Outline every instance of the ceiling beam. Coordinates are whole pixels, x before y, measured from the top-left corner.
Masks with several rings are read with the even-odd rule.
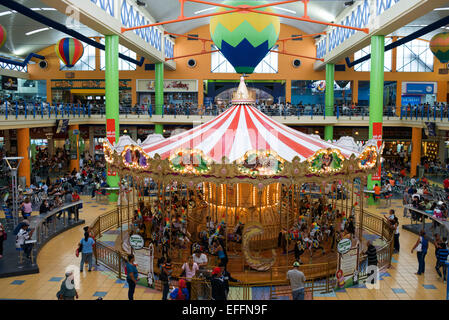
[[[323,69],[327,63],[339,63],[347,57],[367,46],[370,45],[371,36],[378,35],[388,35],[400,28],[410,23],[437,8],[441,7],[446,4],[449,0],[402,0],[378,16],[372,15],[368,26],[369,30],[368,34],[361,32],[357,32],[352,36],[324,56],[324,62],[318,61],[314,64],[314,69],[318,71]],[[331,29],[326,29],[328,36]],[[336,21],[343,18],[341,15]],[[329,41],[327,41],[327,46],[329,46]]]

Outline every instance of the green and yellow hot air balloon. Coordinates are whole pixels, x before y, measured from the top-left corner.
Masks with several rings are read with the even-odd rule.
[[[448,63],[449,61],[449,34],[448,32],[444,32],[436,35],[432,38],[429,45],[432,52],[438,59],[441,63]]]
[[[210,23],[210,29],[211,37],[215,44],[226,58],[234,67],[237,73],[244,73],[248,74],[253,73],[254,70],[276,43],[278,39],[280,31],[280,23],[279,18],[275,16],[246,12],[237,12],[212,17]],[[240,1],[232,0],[223,2],[223,4],[234,6],[248,6],[266,4],[266,1]],[[269,8],[264,8],[256,9],[261,11],[274,12]],[[218,8],[217,12],[232,10],[227,8]]]

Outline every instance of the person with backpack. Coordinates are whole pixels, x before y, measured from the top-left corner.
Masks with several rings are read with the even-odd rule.
[[[86,260],[88,263],[88,271],[90,272],[92,268],[92,261],[93,247],[95,243],[95,242],[90,236],[88,232],[84,232],[84,238],[80,241],[78,250],[82,253],[82,256],[80,264],[80,272],[83,272],[83,267]]]
[[[189,300],[189,292],[186,286],[186,282],[184,279],[180,279],[178,284],[178,288],[175,288],[170,294],[171,301],[172,300]]]
[[[134,300],[134,296],[135,288],[137,283],[138,275],[138,271],[135,265],[134,264],[134,256],[135,255],[132,254],[128,255],[128,261],[126,264],[126,272],[127,278],[126,278],[128,285],[129,290],[128,291],[128,299],[130,300]]]
[[[417,250],[418,268],[416,275],[420,275],[424,273],[425,271],[425,257],[427,253],[428,245],[428,241],[425,236],[425,234],[426,234],[424,230],[420,230],[419,238],[415,244],[411,251],[412,254],[415,249]]]
[[[437,264],[435,268],[440,278],[443,277],[443,282],[446,283],[447,279],[447,267],[446,263],[449,255],[449,250],[447,249],[447,245],[443,242],[441,242],[437,250],[436,254],[437,260]],[[443,268],[443,274],[441,274],[440,268]]]

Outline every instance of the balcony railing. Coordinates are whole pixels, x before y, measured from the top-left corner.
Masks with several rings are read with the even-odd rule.
[[[52,104],[45,102],[39,103],[5,102],[0,104],[0,120],[48,119],[89,118],[94,115],[98,116],[105,117],[105,104]],[[290,106],[288,107],[257,105],[257,109],[269,116],[284,117],[310,118],[319,117],[325,118],[331,116],[336,117],[337,120],[341,118],[350,119],[354,117],[364,119],[369,117],[369,106],[358,106],[354,107],[346,106],[336,106],[332,115],[327,114],[323,105]],[[168,105],[160,106],[145,105],[139,106],[119,105],[119,115],[126,117],[136,115],[139,117],[147,117],[152,118],[158,109],[158,116],[163,118],[165,116],[202,116],[217,116],[228,108],[224,106],[182,105]],[[415,106],[401,107],[399,113],[395,106],[384,106],[383,116],[386,120],[393,118],[402,120],[435,122],[438,121],[449,121],[449,114],[447,106]]]

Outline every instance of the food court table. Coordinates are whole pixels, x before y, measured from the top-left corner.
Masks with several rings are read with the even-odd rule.
[[[423,229],[425,224],[425,219],[426,217],[437,223],[440,227],[440,234],[442,234],[447,237],[449,233],[449,221],[435,217],[433,214],[416,208],[411,205],[404,205],[404,208],[409,209],[407,210],[412,211],[422,216],[422,221]],[[413,225],[413,220],[411,215],[411,222]]]

